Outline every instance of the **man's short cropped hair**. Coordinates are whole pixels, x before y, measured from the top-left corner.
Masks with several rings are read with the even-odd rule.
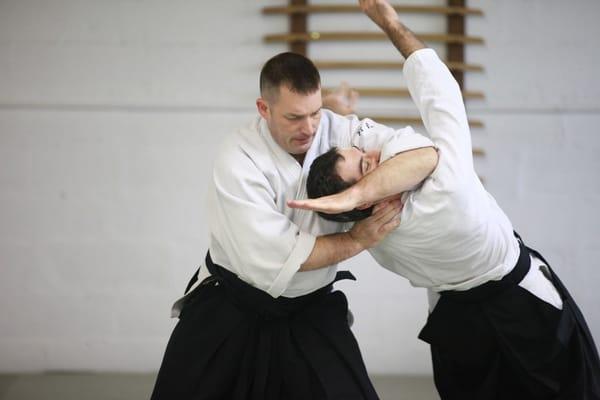
[[[311,60],[299,54],[288,52],[284,52],[273,57],[266,62],[261,71],[260,78],[260,92],[263,97],[272,96],[278,96],[280,86],[286,86],[290,91],[301,94],[311,94],[320,89],[320,75],[316,67]]]
[[[339,150],[335,147],[314,160],[311,166],[307,182],[307,193],[309,198],[317,198],[338,193],[352,186],[355,182],[345,182],[339,175],[337,171],[337,163],[344,157],[337,151]],[[328,220],[339,222],[349,222],[361,220],[370,216],[374,207],[370,207],[363,210],[356,209],[336,214],[330,214],[318,212],[320,216]]]

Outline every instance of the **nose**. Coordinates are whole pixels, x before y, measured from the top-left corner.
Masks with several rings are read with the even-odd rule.
[[[302,127],[306,134],[313,134],[314,132],[315,124],[312,118],[310,117],[308,117],[304,119],[304,122]]]

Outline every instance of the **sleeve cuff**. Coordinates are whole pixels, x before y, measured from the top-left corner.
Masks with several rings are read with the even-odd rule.
[[[275,298],[281,296],[286,289],[294,275],[299,270],[301,265],[310,255],[315,245],[316,237],[305,232],[299,231],[298,238],[295,247],[272,284],[267,291],[268,294]]]
[[[414,63],[424,62],[425,59],[431,58],[439,60],[439,58],[434,50],[430,48],[424,48],[416,51],[411,54],[405,61],[403,68],[403,74],[410,74],[414,67]]]

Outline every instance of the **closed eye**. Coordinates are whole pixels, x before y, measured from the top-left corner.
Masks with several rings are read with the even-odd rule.
[[[367,172],[369,168],[369,162],[363,157],[361,157],[361,176],[364,176]]]

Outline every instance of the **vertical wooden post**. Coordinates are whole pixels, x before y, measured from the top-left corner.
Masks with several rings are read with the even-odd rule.
[[[447,26],[448,34],[454,34],[465,35],[465,19],[464,15],[452,14],[447,16]],[[450,62],[455,62],[464,63],[464,45],[459,43],[449,43],[446,45],[447,51],[447,60]],[[461,89],[464,89],[464,72],[454,70],[452,72]],[[465,7],[466,0],[447,0],[448,6]]]
[[[289,19],[290,17],[290,33],[307,33],[307,13],[291,13]],[[307,56],[307,42],[290,42],[290,51],[296,53]],[[290,0],[290,5],[307,5],[308,0]]]

